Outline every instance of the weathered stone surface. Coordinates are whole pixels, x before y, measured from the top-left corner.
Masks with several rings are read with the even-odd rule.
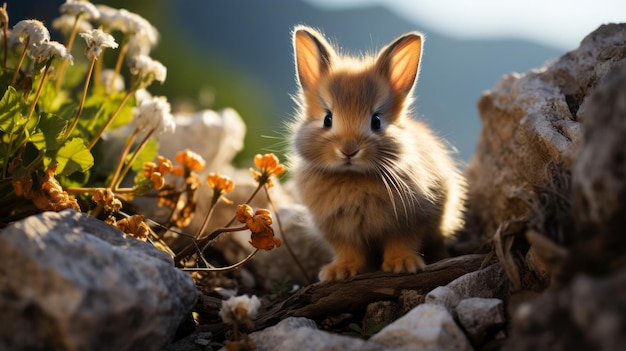
[[[533,350],[575,350],[626,350],[626,316],[623,312],[626,308],[626,269],[622,271],[608,278],[595,279],[585,276],[579,276],[568,286],[559,292],[546,292],[534,301],[520,306],[513,317],[511,336],[503,349],[510,350]]]
[[[587,115],[584,125],[583,146],[576,161],[572,176],[573,205],[575,209],[577,224],[583,236],[588,236],[592,233],[621,236],[626,219],[626,128],[626,61],[612,71],[608,79],[598,86],[595,92],[588,101],[587,108]]]
[[[460,300],[473,297],[494,298],[504,298],[508,293],[508,281],[500,264],[493,264],[481,270],[465,274],[449,283],[446,287],[455,292]]]
[[[396,350],[471,350],[472,348],[469,342],[452,317],[445,307],[431,304],[423,304],[418,306],[409,313],[383,329],[378,333],[371,337],[369,341],[383,346],[387,349]]]
[[[4,257],[0,266],[0,349],[93,350],[151,350],[162,349],[171,341],[178,326],[194,305],[198,292],[189,275],[173,267],[171,257],[147,243],[128,237],[116,229],[85,214],[68,210],[58,213],[46,212],[12,224],[0,232],[0,256]]]
[[[459,302],[460,301],[459,296],[456,292],[448,287],[444,286],[441,286],[434,289],[427,294],[425,298],[425,302],[438,305],[445,307],[448,311],[452,313]]]
[[[191,115],[175,115],[176,127],[174,134],[162,135],[158,137],[162,155],[174,161],[176,153],[184,149],[189,148],[201,155],[206,160],[206,169],[213,171],[219,171],[225,165],[230,164],[237,153],[243,149],[246,126],[237,112],[229,107],[221,111],[203,110]]]
[[[318,330],[315,322],[309,319],[300,317],[289,317],[272,327],[250,334],[250,338],[256,345],[256,351],[290,351],[294,350],[311,351],[336,351],[353,350],[376,351],[383,351],[382,347],[365,341],[361,339],[333,334],[324,331]]]
[[[548,185],[550,178],[546,173],[546,167],[549,162],[563,164],[567,170],[571,169],[581,143],[581,122],[592,118],[587,109],[588,97],[598,83],[605,79],[608,72],[626,60],[626,24],[610,24],[601,26],[582,41],[580,47],[568,53],[541,69],[522,74],[511,74],[504,76],[496,86],[481,97],[478,105],[483,126],[476,152],[467,169],[469,188],[468,200],[469,222],[475,225],[488,235],[492,235],[500,224],[519,218],[529,219],[530,209],[526,201],[535,198],[536,186]]]
[[[491,328],[499,326],[506,322],[502,300],[493,298],[468,298],[460,301],[456,308],[458,319],[461,324],[475,344],[480,344],[484,338],[486,334]]]

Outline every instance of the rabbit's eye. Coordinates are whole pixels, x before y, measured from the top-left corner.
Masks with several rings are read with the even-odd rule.
[[[332,125],[332,113],[329,111],[328,110],[324,118],[323,124],[324,128],[330,128]]]
[[[373,115],[371,119],[371,126],[372,130],[380,130],[381,126],[381,119],[378,113],[377,113]]]

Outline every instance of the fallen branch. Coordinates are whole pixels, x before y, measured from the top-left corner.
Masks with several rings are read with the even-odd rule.
[[[307,286],[282,302],[273,306],[261,313],[255,322],[255,329],[261,329],[272,325],[289,316],[296,316],[309,318],[319,322],[326,317],[348,312],[363,311],[368,304],[379,301],[398,299],[402,290],[418,290],[425,293],[436,287],[444,285],[465,274],[480,269],[486,255],[476,255],[461,256],[443,260],[427,266],[424,270],[416,274],[398,274],[383,272],[376,272],[359,275],[351,279],[319,283]]]

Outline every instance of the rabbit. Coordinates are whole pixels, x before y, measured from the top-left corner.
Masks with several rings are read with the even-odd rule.
[[[413,31],[399,37],[375,55],[358,58],[338,54],[319,31],[305,26],[298,26],[292,31],[298,87],[298,93],[294,97],[298,106],[296,116],[289,126],[291,131],[289,166],[295,185],[297,199],[307,207],[316,226],[333,248],[334,260],[321,268],[320,281],[346,279],[361,273],[380,269],[396,273],[414,273],[424,268],[425,260],[429,262],[446,257],[445,238],[453,234],[463,226],[464,204],[466,185],[448,145],[423,123],[410,118],[413,88],[418,75],[422,51],[422,34]]]

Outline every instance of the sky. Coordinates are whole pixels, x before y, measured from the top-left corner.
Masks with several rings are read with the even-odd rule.
[[[522,1],[496,0],[324,0],[305,0],[310,3],[329,8],[340,8],[362,6],[368,4],[377,4],[388,7],[392,11],[413,22],[418,23],[447,36],[463,39],[478,38],[513,38],[524,39],[566,50],[575,49],[584,37],[602,24],[613,22],[626,22],[626,0],[599,0],[587,1],[565,0],[526,0]]]

